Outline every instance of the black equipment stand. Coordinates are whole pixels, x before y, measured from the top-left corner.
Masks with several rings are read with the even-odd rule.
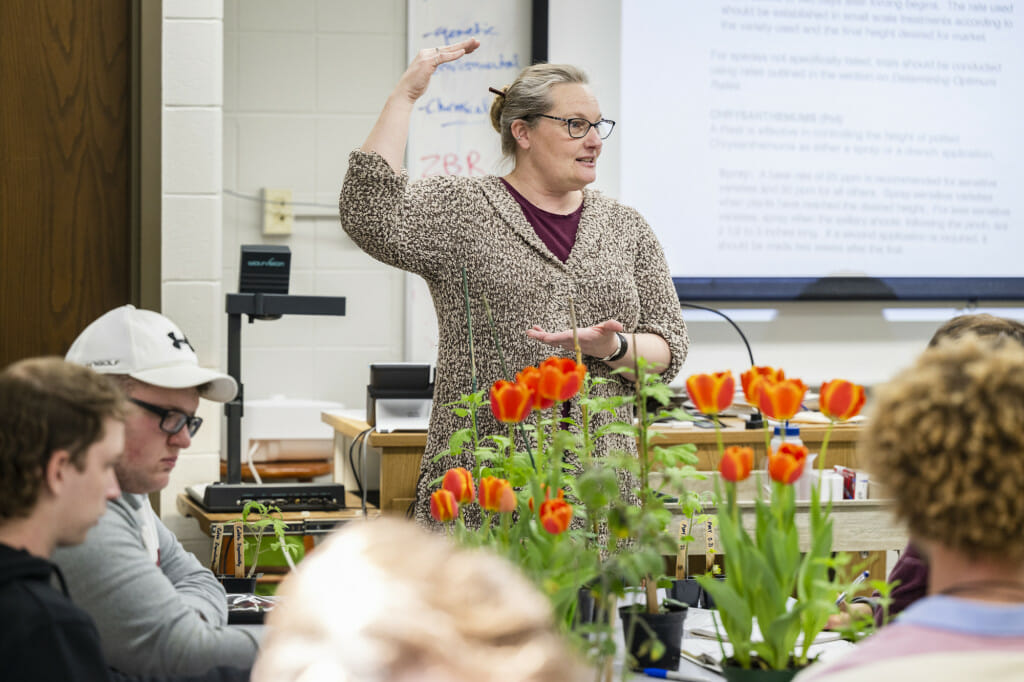
[[[226,294],[226,311],[228,315],[228,373],[238,382],[238,393],[234,400],[225,404],[224,408],[228,423],[227,436],[227,484],[241,484],[241,419],[243,415],[244,391],[241,379],[241,315],[248,315],[250,325],[255,319],[271,320],[286,315],[308,315],[345,316],[346,297],[307,296],[280,294],[245,293],[241,294]]]

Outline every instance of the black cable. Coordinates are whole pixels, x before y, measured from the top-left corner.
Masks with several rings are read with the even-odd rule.
[[[717,309],[700,305],[680,301],[680,306],[698,309],[714,313],[724,319],[736,330],[744,344],[748,353],[749,360],[752,367],[756,366],[752,353],[751,348],[746,337],[740,328],[731,318],[721,311]]]
[[[354,464],[353,454],[353,450],[356,444],[360,442],[360,440],[366,437],[374,429],[371,427],[358,434],[351,442],[348,451],[350,468],[355,479],[359,497],[363,497],[363,486],[361,480]]]
[[[413,499],[408,506],[405,512],[406,519],[414,519],[415,513],[415,507],[419,496],[420,486],[426,473],[422,466],[417,480]]]
[[[747,350],[751,368],[756,366],[750,345],[745,335],[740,328],[730,317],[720,310],[714,308],[686,302],[680,301],[680,305],[683,307],[698,309],[713,313],[723,318],[733,327],[740,337]],[[763,418],[757,406],[753,406],[755,411],[750,417],[746,424],[746,429],[757,429],[763,427]]]

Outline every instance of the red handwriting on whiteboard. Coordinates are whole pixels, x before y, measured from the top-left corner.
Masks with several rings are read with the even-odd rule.
[[[479,151],[471,150],[462,155],[453,152],[432,154],[420,157],[421,170],[420,177],[443,175],[461,175],[470,176],[487,174],[479,164],[481,159]]]

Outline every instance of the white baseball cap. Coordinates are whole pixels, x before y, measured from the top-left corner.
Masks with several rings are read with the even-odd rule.
[[[86,366],[102,374],[124,374],[145,383],[164,388],[200,388],[200,396],[221,403],[231,401],[237,395],[237,384],[234,378],[226,374],[199,366],[197,355],[186,337],[172,321],[157,312],[138,309],[131,305],[124,305],[106,313],[91,323],[75,340],[65,357],[67,361]]]

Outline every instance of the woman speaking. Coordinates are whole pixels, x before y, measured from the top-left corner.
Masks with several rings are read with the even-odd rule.
[[[416,518],[429,524],[429,484],[453,466],[472,468],[472,455],[434,457],[448,450],[449,436],[467,425],[446,407],[464,393],[486,387],[504,376],[498,345],[510,374],[554,354],[573,355],[570,300],[579,326],[579,344],[590,374],[607,377],[617,367],[631,367],[636,356],[645,357],[667,381],[676,375],[686,355],[688,340],[678,301],[660,244],[638,212],[586,187],[595,180],[601,150],[616,123],[606,119],[581,70],[567,65],[537,64],[524,69],[510,86],[495,89],[490,118],[513,169],[506,175],[477,177],[441,176],[410,182],[402,164],[412,109],[440,64],[454,61],[480,47],[476,39],[420,51],[397,84],[363,146],[352,152],[340,199],[341,224],[349,236],[373,258],[423,277],[430,289],[440,327],[434,403],[417,492]],[[636,452],[636,444],[626,436],[602,437],[596,456],[615,450]],[[604,395],[628,394],[633,387],[622,378],[596,387]],[[478,416],[481,434],[506,433],[489,413]],[[591,419],[595,428],[614,419],[632,419],[625,407],[620,415],[600,414]],[[477,386],[472,385],[469,322],[473,322]],[[496,342],[486,324],[485,298],[494,318]],[[580,407],[574,400],[566,415],[580,423]],[[635,487],[624,475],[624,492]]]

